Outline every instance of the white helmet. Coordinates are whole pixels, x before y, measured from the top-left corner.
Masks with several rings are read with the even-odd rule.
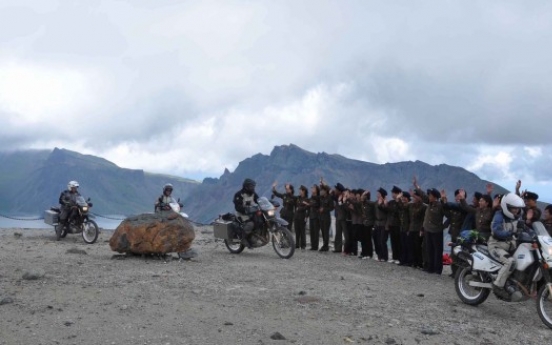
[[[524,208],[525,206],[523,199],[514,193],[510,193],[502,197],[501,204],[502,211],[506,217],[511,218],[509,219],[514,219],[518,218],[521,214],[521,212],[516,215],[512,214],[513,213],[509,210],[512,208]]]
[[[77,188],[79,187],[79,183],[76,181],[70,181],[67,186],[68,190],[71,190],[72,187]]]

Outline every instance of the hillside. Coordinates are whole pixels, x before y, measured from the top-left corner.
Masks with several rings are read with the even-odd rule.
[[[378,164],[349,159],[340,155],[308,152],[294,145],[276,146],[269,155],[257,154],[242,161],[233,172],[227,170],[218,178],[205,178],[202,183],[179,177],[149,173],[139,170],[122,168],[102,158],[57,148],[51,151],[23,151],[8,153],[0,153],[0,212],[18,215],[39,214],[46,208],[56,204],[60,193],[69,181],[75,179],[81,184],[81,193],[93,200],[95,213],[106,215],[133,214],[152,211],[154,199],[160,194],[162,185],[170,181],[175,187],[174,195],[183,199],[185,212],[189,214],[191,219],[202,222],[209,222],[222,213],[233,211],[232,197],[241,187],[242,181],[248,177],[257,180],[257,193],[270,197],[272,183],[278,180],[280,192],[287,181],[298,187],[302,184],[308,186],[318,182],[321,176],[332,185],[339,182],[348,187],[376,190],[381,186],[389,190],[394,184],[406,189],[410,188],[413,174],[417,176],[422,187],[427,188],[433,187],[446,189],[451,197],[455,188],[464,187],[470,194],[477,190],[484,191],[487,182],[462,168],[445,165],[432,166],[421,161]],[[503,188],[496,186],[496,192],[503,192]]]

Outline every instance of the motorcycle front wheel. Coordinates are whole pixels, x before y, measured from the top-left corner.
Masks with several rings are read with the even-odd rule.
[[[98,226],[95,221],[91,220],[89,220],[83,224],[84,229],[83,227],[82,235],[84,242],[88,244],[92,244],[96,242],[97,239],[99,234],[99,230]]]
[[[278,256],[284,259],[288,259],[292,257],[294,253],[295,249],[295,242],[293,238],[292,234],[286,227],[280,227],[273,233],[272,240],[273,247]]]
[[[224,243],[228,250],[233,254],[240,254],[245,248],[245,246],[241,243],[231,243],[227,240],[224,240]]]
[[[491,291],[490,289],[470,286],[468,282],[472,281],[486,283],[489,281],[483,281],[478,273],[472,272],[471,268],[466,267],[462,267],[457,271],[455,279],[455,288],[458,296],[462,301],[464,303],[469,305],[476,306],[484,302],[489,296]]]
[[[548,284],[544,284],[540,289],[537,296],[537,309],[539,316],[544,324],[548,327],[552,329],[552,297],[548,288]]]

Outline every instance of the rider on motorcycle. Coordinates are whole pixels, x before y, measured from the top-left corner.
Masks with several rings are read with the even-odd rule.
[[[510,193],[502,197],[500,205],[501,209],[495,213],[491,225],[492,235],[488,241],[488,248],[492,257],[502,263],[503,267],[499,271],[496,279],[493,283],[494,287],[502,290],[509,276],[515,268],[515,259],[512,255],[516,248],[516,243],[512,236],[518,231],[518,222],[522,215],[522,210],[525,206],[524,201],[519,196],[514,193]],[[522,221],[520,225],[523,225]]]
[[[74,218],[76,210],[76,199],[80,195],[78,191],[79,183],[76,181],[70,181],[67,186],[67,190],[61,192],[59,199],[60,209],[60,222],[63,227],[66,227],[70,221]]]
[[[172,202],[176,202],[176,200],[171,196],[173,189],[173,185],[169,183],[168,183],[163,186],[163,193],[157,200],[155,204],[155,212],[162,211],[170,211],[171,209],[170,205],[168,205]],[[180,207],[182,207],[182,205],[179,201]]]
[[[251,215],[255,211],[254,204],[257,204],[258,196],[255,192],[256,182],[250,178],[246,178],[242,185],[242,189],[235,193],[233,200],[237,214],[243,224],[243,238],[245,246],[251,247],[250,238],[253,232],[255,225]]]

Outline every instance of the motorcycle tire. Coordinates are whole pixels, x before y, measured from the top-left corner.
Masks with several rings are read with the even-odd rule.
[[[279,227],[273,235],[272,240],[273,247],[278,256],[283,259],[288,259],[292,257],[295,251],[295,241],[292,234],[288,229],[284,227]]]
[[[91,220],[89,220],[83,224],[84,228],[82,232],[82,236],[85,243],[90,244],[91,244],[95,243],[97,239],[99,234],[99,230],[98,226],[95,221]]]
[[[458,296],[463,303],[473,306],[476,306],[482,303],[489,297],[491,290],[486,288],[478,288],[469,286],[468,283],[471,280],[476,280],[482,282],[479,276],[472,275],[472,270],[468,267],[460,267],[456,273],[455,280],[455,289]],[[475,290],[476,292],[470,296],[468,292],[470,290]],[[469,277],[470,275],[473,279],[469,279]],[[488,283],[485,280],[484,283]]]
[[[62,236],[63,231],[63,227],[60,225],[56,225],[55,228],[56,240],[59,241],[61,241],[59,240],[65,236]]]
[[[241,243],[229,243],[228,240],[224,240],[224,243],[228,250],[233,254],[240,254],[245,248],[245,246]]]
[[[539,290],[536,301],[538,314],[541,320],[548,328],[552,329],[552,297],[548,289],[547,284],[544,284]]]

